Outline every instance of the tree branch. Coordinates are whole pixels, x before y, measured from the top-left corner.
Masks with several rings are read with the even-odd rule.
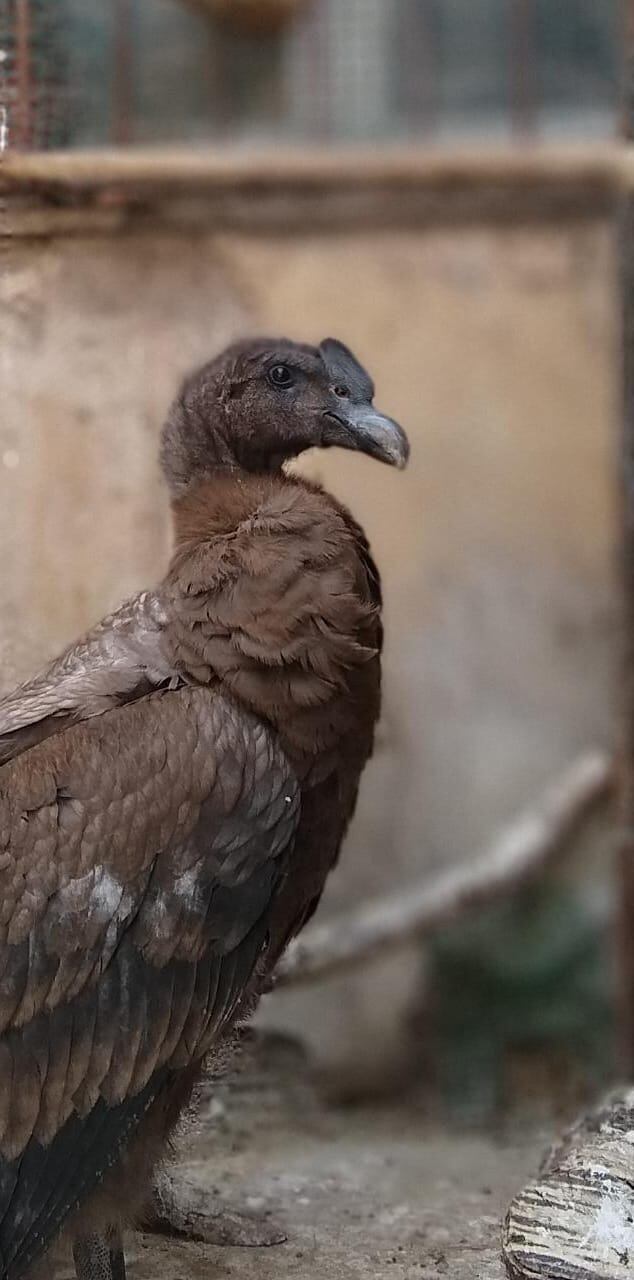
[[[490,848],[475,860],[386,898],[363,905],[355,911],[326,924],[310,928],[290,945],[275,971],[275,988],[321,980],[335,973],[352,968],[461,916],[472,908],[510,893],[535,877],[556,858],[587,817],[610,795],[613,783],[613,765],[606,755],[591,751],[577,759],[562,776],[543,793],[535,803],[501,832]]]

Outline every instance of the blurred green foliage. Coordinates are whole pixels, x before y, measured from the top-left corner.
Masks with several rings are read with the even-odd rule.
[[[548,881],[480,914],[475,920],[446,929],[430,946],[435,1062],[439,1089],[445,1109],[458,1120],[488,1121],[510,1104],[521,1106],[523,1099],[513,1096],[511,1062],[524,1054],[527,1063],[556,1062],[561,1072],[589,1092],[609,1077],[615,1066],[615,987],[609,926],[576,888]]]

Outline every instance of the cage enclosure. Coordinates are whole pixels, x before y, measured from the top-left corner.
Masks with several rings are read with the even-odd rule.
[[[617,1019],[611,751],[619,664],[613,419],[618,358],[613,214],[623,174],[612,143],[618,58],[617,4],[530,0],[182,0],[0,0],[2,94],[10,142],[0,170],[3,244],[0,457],[0,681],[12,685],[127,595],[160,579],[169,555],[169,516],[156,465],[158,434],[181,377],[235,338],[263,331],[318,341],[333,330],[368,362],[382,403],[407,425],[413,444],[411,468],[402,479],[332,452],[295,464],[348,505],[367,530],[385,580],[384,717],[342,861],[320,910],[348,944],[356,914],[370,901],[369,919],[421,905],[423,921],[403,941],[311,982],[282,981],[260,1016],[261,1035],[282,1032],[304,1048],[275,1051],[238,1082],[205,1094],[201,1124],[182,1160],[181,1238],[135,1245],[138,1275],[176,1277],[217,1262],[211,1220],[217,1210],[268,1215],[247,1241],[277,1248],[230,1256],[243,1280],[346,1273],[351,1249],[364,1275],[401,1280],[448,1271],[459,1280],[502,1280],[498,1229],[510,1197],[537,1168],[546,1134],[613,1070]],[[598,770],[572,806],[554,826],[550,789],[590,750]],[[213,1173],[221,1146],[226,1182]],[[185,1240],[193,1220],[204,1241]]]

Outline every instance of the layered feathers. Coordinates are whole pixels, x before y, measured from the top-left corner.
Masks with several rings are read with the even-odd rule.
[[[379,582],[362,533],[345,510],[318,488],[288,477],[218,474],[175,502],[175,555],[163,582],[113,615],[39,677],[0,705],[0,885],[0,1250],[6,1276],[18,1277],[125,1150],[146,1113],[182,1071],[199,1062],[247,1005],[282,947],[314,909],[354,807],[360,773],[370,751],[379,702]],[[56,1191],[53,1172],[60,1162],[68,1168]]]

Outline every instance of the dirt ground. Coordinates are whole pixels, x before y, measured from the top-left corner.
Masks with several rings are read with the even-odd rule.
[[[454,1134],[435,1124],[416,1106],[388,1105],[336,1110],[319,1102],[293,1049],[285,1047],[283,1068],[272,1081],[266,1069],[223,1087],[205,1093],[197,1120],[182,1138],[176,1182],[180,1198],[195,1208],[197,1224],[205,1220],[211,1234],[225,1221],[224,1214],[246,1216],[247,1230],[257,1238],[286,1236],[286,1241],[263,1247],[226,1247],[151,1234],[130,1236],[126,1246],[129,1280],[284,1280],[354,1280],[358,1277],[392,1280],[503,1280],[504,1270],[499,1257],[500,1224],[511,1197],[535,1171],[549,1135],[532,1131],[519,1138]]]

